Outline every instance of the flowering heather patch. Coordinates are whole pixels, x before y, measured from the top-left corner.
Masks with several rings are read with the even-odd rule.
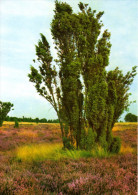
[[[18,136],[29,137],[37,137],[38,136],[37,133],[29,130],[27,131],[23,130],[23,131],[18,132]]]
[[[122,123],[118,124],[118,122],[113,129],[113,131],[114,136],[119,136],[121,139],[122,145],[125,149],[126,148],[128,147],[129,153],[131,149],[131,151],[136,153],[137,151],[137,123],[130,123],[130,125],[127,123]],[[114,131],[115,127],[116,129],[116,131]],[[118,127],[118,132],[117,130]],[[125,130],[122,130],[123,129]]]
[[[61,134],[59,124],[38,124],[32,125],[32,123],[28,124],[20,124],[18,129],[14,128],[14,122],[12,125],[11,123],[7,124],[4,123],[3,127],[0,127],[0,150],[3,151],[10,150],[15,148],[18,146],[26,144],[35,143],[47,143],[54,142],[58,143],[61,142]]]
[[[0,194],[31,195],[40,194],[38,195],[57,194],[83,195],[85,194],[102,195],[100,194],[117,195],[121,194],[124,195],[130,195],[136,194],[137,189],[136,188],[137,162],[135,150],[136,150],[136,125],[127,126],[127,129],[122,131],[120,130],[112,132],[116,135],[121,137],[124,151],[126,152],[120,154],[109,157],[95,158],[63,159],[56,161],[47,160],[43,161],[28,162],[24,161],[20,162],[15,160],[13,154],[17,147],[24,147],[29,144],[43,144],[60,143],[61,141],[59,125],[47,124],[30,125],[28,124],[19,126],[19,129],[14,129],[12,124],[9,128],[7,124],[0,128]],[[26,131],[33,132],[37,135],[34,139],[28,136],[23,136],[18,132],[23,132],[28,132]],[[130,151],[132,147],[134,151]]]
[[[94,195],[101,194],[136,194],[136,158],[132,154],[128,156],[127,155],[123,158],[120,156],[114,159],[90,159],[72,160],[66,159],[59,161],[45,161],[40,163],[34,164],[28,164],[18,163],[14,164],[15,162],[8,169],[8,166],[3,167],[3,171],[1,174],[0,185],[0,189],[2,193],[6,189],[8,193],[20,194],[23,190],[26,195],[30,193],[35,194],[36,191],[42,194],[49,194],[53,193],[58,194],[96,194]],[[124,165],[123,162],[124,159],[131,158],[132,160]],[[135,168],[132,170],[131,168]]]
[[[113,126],[113,131],[123,131],[129,129],[127,130],[134,129],[135,129],[137,125],[137,122],[127,122],[123,123],[116,123],[114,127]]]

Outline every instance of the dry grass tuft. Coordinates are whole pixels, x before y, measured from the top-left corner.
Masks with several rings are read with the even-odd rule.
[[[62,144],[50,144],[44,143],[46,144],[34,144],[22,146],[18,147],[16,151],[16,156],[17,160],[26,161],[42,161],[46,159],[57,159],[55,158],[59,159],[59,157],[57,156],[62,147]]]
[[[120,153],[124,153],[122,154],[127,153],[133,153],[134,149],[132,147],[128,146],[123,146],[122,144],[121,148]]]

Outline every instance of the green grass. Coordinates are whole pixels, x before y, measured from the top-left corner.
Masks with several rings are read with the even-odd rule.
[[[74,159],[96,157],[102,158],[110,156],[109,155],[109,153],[102,148],[101,147],[97,147],[97,148],[91,151],[79,150],[72,150],[62,149],[62,144],[30,144],[32,145],[27,145],[18,147],[15,152],[15,157],[17,161],[36,161],[53,160],[58,160],[66,158],[70,159]]]

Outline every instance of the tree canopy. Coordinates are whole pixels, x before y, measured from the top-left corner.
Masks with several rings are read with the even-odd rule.
[[[4,102],[0,101],[0,126],[2,126],[3,122],[5,119],[7,115],[13,106],[13,104],[9,102]]]
[[[34,62],[39,64],[37,69],[33,66],[31,66],[31,73],[28,75],[31,82],[33,82],[38,93],[46,99],[52,105],[56,112],[60,123],[64,147],[70,148],[91,149],[97,145],[98,145],[110,151],[119,151],[120,143],[119,139],[112,136],[112,128],[119,117],[128,106],[129,104],[128,98],[129,96],[128,90],[136,74],[136,67],[133,67],[131,72],[128,72],[125,76],[118,67],[114,70],[106,72],[106,68],[109,64],[109,58],[111,46],[110,39],[110,34],[107,29],[102,32],[103,23],[102,23],[101,18],[104,12],[97,13],[88,6],[88,4],[79,3],[80,12],[76,14],[73,11],[70,5],[56,1],[55,4],[54,17],[51,24],[51,31],[57,53],[58,58],[53,60],[50,50],[50,46],[46,38],[43,34],[40,34],[41,38],[36,46],[37,63],[34,59]]]
[[[124,119],[125,119],[126,122],[137,122],[138,117],[135,115],[131,113],[127,113]]]

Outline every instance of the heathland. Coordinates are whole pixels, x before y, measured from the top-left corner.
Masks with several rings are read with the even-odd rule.
[[[137,162],[136,156],[137,150],[137,123],[116,123],[113,129],[113,135],[121,137],[122,146],[119,154],[109,154],[100,147],[92,151],[66,150],[62,150],[62,142],[59,124],[19,123],[19,128],[14,128],[14,122],[4,122],[3,127],[0,127],[0,194],[18,194],[22,195],[45,194],[93,194],[97,195],[104,194],[115,194],[113,195],[122,194],[136,194],[137,189],[136,188]]]

